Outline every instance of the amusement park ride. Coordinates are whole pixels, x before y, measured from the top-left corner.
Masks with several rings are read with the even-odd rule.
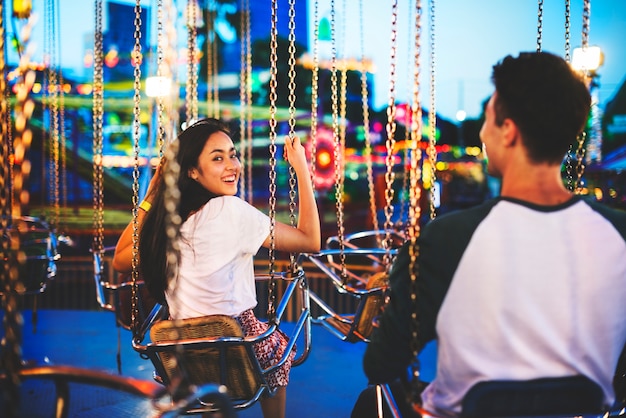
[[[103,0],[95,0],[93,100],[93,243],[91,249],[98,302],[103,309],[114,312],[120,325],[132,332],[132,346],[136,352],[154,364],[156,381],[144,381],[83,368],[32,364],[21,357],[20,340],[21,315],[19,309],[23,295],[44,292],[47,282],[55,276],[59,239],[66,239],[57,230],[63,191],[62,183],[65,172],[64,116],[62,74],[54,66],[46,69],[48,89],[42,104],[50,116],[48,149],[52,160],[51,187],[54,192],[54,214],[49,223],[22,214],[29,203],[29,191],[24,188],[30,172],[29,149],[33,136],[29,123],[35,107],[31,94],[34,78],[29,61],[29,23],[25,24],[19,43],[22,47],[20,65],[12,74],[16,79],[13,93],[8,88],[4,46],[0,48],[1,142],[2,267],[0,271],[4,329],[0,385],[7,400],[19,400],[20,383],[25,379],[46,379],[55,381],[58,417],[68,416],[71,382],[80,382],[131,393],[153,401],[154,415],[164,417],[220,411],[224,417],[236,415],[236,410],[249,407],[271,391],[265,378],[272,369],[262,369],[253,354],[252,345],[279,330],[288,306],[297,313],[289,349],[299,340],[304,343],[294,366],[305,362],[311,348],[311,324],[320,325],[346,343],[368,342],[378,314],[384,306],[387,275],[398,246],[408,242],[416,248],[424,206],[424,217],[435,218],[437,166],[435,94],[435,0],[430,0],[430,87],[428,132],[423,132],[419,76],[422,71],[419,53],[415,53],[411,104],[405,113],[406,138],[402,138],[403,155],[398,152],[396,107],[397,1],[393,1],[391,63],[385,146],[383,208],[376,199],[365,56],[362,67],[362,115],[372,230],[346,232],[344,220],[346,69],[336,52],[334,0],[331,24],[333,51],[331,63],[332,144],[318,144],[318,133],[322,131],[318,106],[318,8],[315,0],[314,26],[316,35],[312,66],[312,95],[309,132],[311,165],[315,170],[319,151],[332,164],[330,185],[334,190],[337,233],[326,240],[326,248],[315,254],[291,254],[285,271],[278,271],[275,251],[269,250],[267,273],[258,274],[257,281],[268,284],[268,331],[253,338],[244,337],[238,324],[220,316],[178,321],[167,320],[167,307],[149,299],[135,261],[131,277],[113,282],[105,269],[103,153],[104,112],[103,45]],[[139,157],[143,122],[140,115],[150,102],[152,132],[160,158],[176,151],[167,146],[176,135],[179,126],[199,119],[197,25],[187,24],[187,67],[183,122],[176,109],[179,91],[167,91],[176,64],[168,37],[174,5],[169,0],[157,0],[157,41],[155,91],[143,99],[141,93],[141,2],[137,0],[135,25],[127,31],[134,36],[133,145],[132,223],[137,231],[137,214],[141,194]],[[269,215],[276,217],[277,124],[286,122],[289,135],[296,135],[294,0],[289,0],[289,112],[282,112],[276,107],[277,67],[277,0],[267,0],[271,10],[269,138]],[[241,184],[241,198],[252,200],[252,123],[250,19],[250,0],[241,0],[241,69],[239,122],[241,155],[245,169]],[[354,313],[339,313],[319,295],[309,289],[306,274],[313,271],[325,275],[340,295],[356,300]],[[217,85],[217,52],[210,42],[205,51],[208,63],[206,116],[222,117]],[[584,137],[579,139],[567,161],[568,184],[572,190],[581,191]],[[12,18],[29,22],[31,2],[14,0]],[[376,391],[395,417],[400,415],[389,386],[380,385]],[[415,0],[414,51],[421,49],[421,0]],[[55,28],[55,1],[46,2],[46,25]],[[189,22],[195,22],[199,9],[198,1],[189,0],[186,7]],[[402,167],[403,192],[398,197],[394,190],[397,167]],[[6,43],[4,1],[0,7],[0,39]],[[543,0],[539,0],[537,47],[540,51]],[[585,0],[587,30],[583,30],[583,51],[587,46],[589,0]],[[11,401],[5,416],[16,416],[19,404]],[[569,27],[566,23],[566,59],[570,58]],[[410,372],[417,387],[420,374],[417,364]],[[617,416],[619,411],[598,411],[593,416]],[[325,313],[314,317],[311,302]],[[483,416],[480,411],[463,411],[468,416]],[[289,204],[291,220],[295,219],[293,199]],[[134,256],[138,253],[137,235],[133,240]],[[380,226],[378,216],[381,208],[385,218]],[[482,393],[486,400],[494,393]],[[174,171],[163,175],[176,176]]]

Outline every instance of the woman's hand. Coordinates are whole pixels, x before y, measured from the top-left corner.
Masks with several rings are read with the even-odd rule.
[[[298,175],[304,174],[309,172],[308,167],[308,162],[306,156],[305,149],[301,142],[300,138],[296,136],[287,136],[285,140],[284,151],[284,157],[295,170]]]

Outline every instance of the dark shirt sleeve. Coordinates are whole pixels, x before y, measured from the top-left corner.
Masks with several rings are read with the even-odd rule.
[[[405,375],[412,358],[411,351],[411,314],[415,306],[410,300],[411,290],[411,281],[409,271],[410,256],[408,247],[410,243],[406,243],[400,250],[394,262],[389,278],[389,301],[379,319],[379,326],[374,330],[364,356],[363,365],[365,373],[371,383],[379,383],[390,382]],[[435,321],[441,298],[437,297],[439,303],[433,303],[433,290],[424,284],[429,282],[424,275],[418,273],[418,319],[419,323],[418,340],[419,351],[429,341],[435,338]]]

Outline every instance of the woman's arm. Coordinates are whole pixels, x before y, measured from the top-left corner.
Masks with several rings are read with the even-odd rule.
[[[296,173],[298,188],[298,222],[296,227],[276,221],[275,230],[275,250],[291,252],[318,252],[321,247],[321,231],[320,220],[307,161],[304,148],[299,138],[294,136],[293,140],[287,137],[284,147],[285,158],[291,165]],[[271,245],[269,235],[262,246],[267,248]]]
[[[120,273],[128,273],[132,272],[133,242],[133,219],[129,223],[125,228],[117,242],[112,262],[113,268]],[[144,218],[151,205],[153,199],[161,177],[161,164],[159,164],[150,182],[146,195],[143,202],[147,202],[147,205],[142,203],[138,209],[137,218],[138,228],[140,229]]]

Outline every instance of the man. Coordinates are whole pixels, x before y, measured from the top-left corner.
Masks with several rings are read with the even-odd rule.
[[[597,383],[603,391],[605,406],[611,405],[615,398],[612,380],[620,353],[626,340],[626,212],[604,207],[590,199],[575,195],[566,188],[561,177],[561,164],[569,146],[583,130],[590,108],[590,95],[581,77],[559,56],[543,52],[533,52],[507,57],[493,67],[492,80],[496,88],[487,105],[480,135],[488,160],[487,169],[490,174],[501,178],[501,195],[479,206],[438,217],[423,228],[419,239],[418,282],[417,298],[420,348],[433,339],[437,340],[438,354],[436,377],[422,393],[422,408],[437,416],[457,416],[461,411],[462,398],[475,383],[491,380],[529,380],[538,378],[583,375]],[[390,382],[405,374],[412,359],[410,348],[411,311],[408,243],[398,255],[390,274],[390,300],[366,350],[363,362],[365,372],[371,383]]]

